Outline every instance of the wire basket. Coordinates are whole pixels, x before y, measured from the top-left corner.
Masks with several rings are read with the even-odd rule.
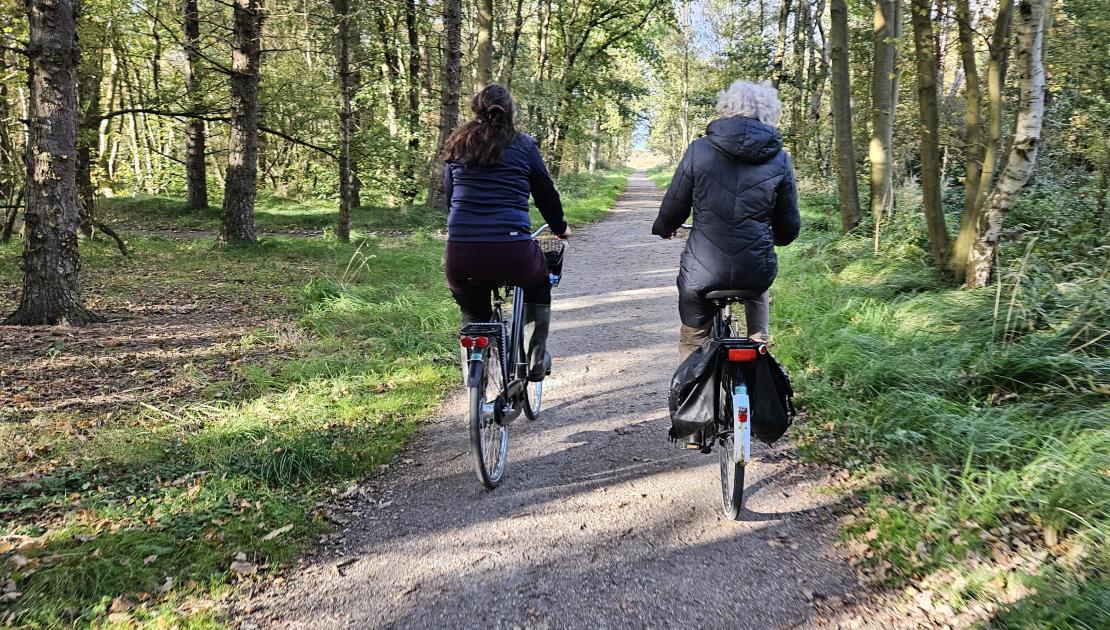
[[[562,275],[562,270],[567,241],[556,238],[552,236],[546,237],[541,236],[535,240],[540,248],[547,262],[549,272],[552,276],[552,283],[557,285]]]

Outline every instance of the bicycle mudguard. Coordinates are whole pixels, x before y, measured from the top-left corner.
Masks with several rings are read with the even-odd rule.
[[[468,362],[468,369],[466,386],[468,387],[479,386],[484,366],[484,361],[480,359],[475,359],[471,358]]]

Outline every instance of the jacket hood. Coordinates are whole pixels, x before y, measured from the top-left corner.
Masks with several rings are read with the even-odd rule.
[[[777,154],[783,148],[783,141],[778,130],[755,119],[744,117],[728,117],[714,120],[707,126],[707,139],[717,149],[737,161],[748,163],[763,163]]]

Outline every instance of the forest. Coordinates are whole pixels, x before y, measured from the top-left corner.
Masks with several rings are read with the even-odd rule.
[[[495,82],[513,93],[518,129],[535,137],[575,232],[600,229],[635,171],[664,188],[687,147],[716,116],[717,94],[737,79],[770,83],[784,104],[780,131],[800,183],[803,229],[799,242],[782,250],[772,309],[776,351],[794,378],[804,416],[790,432],[806,464],[838,470],[838,542],[877,610],[900,611],[894,627],[1100,628],[1110,626],[1110,2],[1097,0],[0,0],[0,578],[0,625],[7,627],[230,627],[244,588],[282,576],[301,556],[350,523],[331,502],[360,496],[359,483],[389,477],[458,383],[458,313],[443,282],[444,143],[470,113],[470,95]],[[647,243],[651,224],[628,239]]]

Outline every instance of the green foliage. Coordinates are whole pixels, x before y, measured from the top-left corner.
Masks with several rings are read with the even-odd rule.
[[[1104,254],[1096,250],[1074,257],[1087,231],[1059,232],[1055,240],[1028,235],[1003,247],[1003,277],[997,292],[952,290],[928,265],[916,231],[906,230],[909,240],[892,239],[878,259],[865,238],[835,235],[835,211],[824,199],[807,198],[802,241],[783,252],[773,303],[777,352],[794,375],[810,420],[797,427],[797,440],[807,456],[872,473],[862,491],[865,518],[848,530],[872,548],[875,574],[892,584],[913,581],[995,551],[986,541],[998,527],[1022,527],[1066,540],[1068,552],[1054,547],[1044,563],[1018,571],[1039,584],[1037,596],[1001,613],[1008,624],[1054,627],[1049,620],[1074,617],[1080,627],[1102,627],[1105,584],[1100,577],[1110,568],[1110,418],[1110,351],[1093,331],[1105,331],[1107,280],[1090,272]],[[1061,220],[1051,204],[1037,203],[1034,193],[1016,213],[1046,225]],[[1083,592],[1080,599],[1054,612],[1047,607],[1070,592]],[[1070,561],[1075,579],[1053,580]],[[972,590],[951,593],[956,603],[975,594]],[[1069,267],[1055,266],[1056,256],[1072,260]],[[986,586],[978,596],[992,598]]]

